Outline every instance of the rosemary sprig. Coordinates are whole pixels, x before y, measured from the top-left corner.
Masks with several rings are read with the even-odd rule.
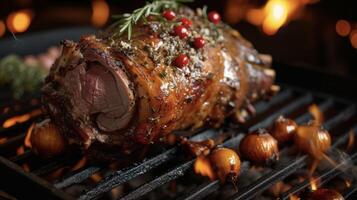
[[[182,3],[194,2],[192,1],[194,0],[152,0],[151,2],[147,2],[146,5],[133,11],[133,13],[128,13],[121,15],[117,15],[113,16],[114,19],[118,19],[119,20],[112,25],[119,28],[115,35],[121,35],[126,32],[127,32],[128,40],[130,40],[131,39],[133,26],[141,19],[146,20],[146,18],[150,15],[154,15],[159,16],[161,11],[166,8],[176,8]]]

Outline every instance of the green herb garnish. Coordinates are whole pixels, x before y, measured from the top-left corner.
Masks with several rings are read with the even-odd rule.
[[[194,0],[153,0],[151,1],[146,3],[146,5],[133,11],[133,13],[128,13],[121,15],[116,15],[112,17],[119,20],[112,25],[118,28],[117,32],[113,35],[121,35],[126,32],[127,32],[128,40],[130,40],[131,39],[133,26],[141,19],[146,20],[146,16],[147,17],[151,15],[160,16],[161,14],[160,12],[164,9],[172,8],[176,8],[182,3],[192,2]]]
[[[12,90],[14,97],[18,99],[26,92],[33,93],[39,90],[42,84],[47,73],[41,66],[35,65],[31,65],[24,63],[22,59],[15,55],[10,55],[0,59],[0,86],[10,86]]]

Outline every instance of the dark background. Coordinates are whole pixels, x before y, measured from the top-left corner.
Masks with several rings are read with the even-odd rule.
[[[242,35],[252,42],[257,49],[262,53],[271,54],[275,61],[292,65],[306,66],[327,72],[342,74],[348,76],[357,77],[357,41],[352,42],[353,38],[357,39],[357,10],[356,1],[330,0],[282,0],[289,4],[299,4],[298,8],[289,14],[286,22],[274,35],[269,35],[263,31],[261,25],[253,25],[246,17],[250,9],[263,9],[269,1],[265,0],[227,0],[219,1],[198,0],[187,5],[193,8],[201,7],[207,3],[209,10],[216,10],[220,12],[225,21],[229,23],[240,31]],[[11,33],[10,28],[6,26],[6,30],[3,34],[0,29],[0,41],[6,38],[12,38],[42,31],[67,27],[92,26],[94,22],[91,20],[96,2],[101,2],[108,6],[110,15],[128,12],[145,4],[144,0],[122,0],[112,1],[108,0],[80,1],[59,1],[37,0],[2,0],[0,3],[0,19],[5,25],[11,13],[25,9],[30,15],[32,19],[28,29],[21,33]],[[346,36],[339,35],[336,30],[336,23],[340,20],[344,20],[349,23],[350,29]],[[109,17],[104,24],[96,25],[99,28],[111,23],[111,18]],[[356,37],[351,37],[354,33]]]

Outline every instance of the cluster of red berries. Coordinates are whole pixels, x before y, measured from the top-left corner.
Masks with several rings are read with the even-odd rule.
[[[192,21],[185,17],[183,17],[179,20],[182,24],[180,25],[175,26],[173,31],[175,35],[176,35],[181,39],[188,37],[189,33],[189,29],[192,25]],[[179,54],[174,61],[174,65],[179,68],[181,68],[185,66],[189,63],[189,58],[184,54]],[[219,23],[221,19],[220,15],[217,12],[213,11],[208,14],[208,18],[213,24],[217,24]],[[165,10],[162,15],[166,20],[171,21],[175,19],[176,18],[176,14],[174,11],[170,10]],[[194,47],[197,49],[203,48],[205,44],[205,41],[203,37],[196,37],[193,42]]]

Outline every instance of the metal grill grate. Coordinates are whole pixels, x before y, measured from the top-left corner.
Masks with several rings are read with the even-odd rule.
[[[35,120],[43,116],[39,115],[24,122],[5,128],[0,128],[0,136],[7,139],[0,144],[0,174],[2,178],[0,185],[1,190],[17,198],[25,198],[31,195],[38,195],[46,199],[70,199],[74,198],[85,199],[99,199],[114,188],[123,185],[136,178],[154,172],[156,176],[141,185],[123,193],[120,199],[134,199],[146,197],[156,189],[160,190],[162,186],[179,178],[192,176],[191,173],[194,159],[181,159],[181,152],[179,147],[169,148],[139,163],[118,171],[112,170],[107,166],[87,166],[63,175],[52,181],[44,181],[44,176],[62,167],[75,163],[78,158],[78,154],[68,157],[62,157],[58,159],[49,161],[41,161],[28,150],[18,155],[14,154],[25,138],[25,132],[29,125]],[[282,91],[267,102],[262,101],[255,104],[257,115],[248,120],[244,127],[225,130],[204,130],[194,135],[189,139],[196,140],[213,137],[223,132],[230,136],[220,145],[225,147],[236,148],[246,132],[269,126],[279,115],[284,115],[295,119],[298,124],[305,123],[313,118],[307,110],[309,105],[317,104],[327,117],[324,127],[333,133],[333,142],[334,148],[339,148],[349,139],[348,132],[351,128],[357,132],[356,109],[355,105],[349,101],[288,86],[283,86]],[[227,198],[229,199],[252,199],[258,197],[268,188],[275,183],[284,179],[302,168],[306,167],[308,156],[300,155],[288,161],[284,160],[261,175],[258,179],[247,184],[238,185],[238,191]],[[226,186],[217,181],[210,182],[205,180],[201,181],[176,194],[171,198],[182,199],[194,199],[213,198]],[[24,114],[38,108],[40,104],[29,105],[28,101],[18,103],[19,108],[15,109],[15,104],[7,104],[1,105],[0,112],[6,110],[6,114],[1,113],[0,122],[2,123],[11,117]],[[281,199],[289,199],[290,195],[298,192],[311,186],[309,180],[305,180],[281,195]],[[320,172],[321,186],[334,177],[339,176],[343,173],[338,168]],[[72,196],[65,192],[67,188],[76,185],[85,185],[85,189],[77,196]],[[106,175],[96,184],[87,184],[88,178],[99,172]],[[344,193],[344,197],[352,199],[357,187],[356,183],[352,183],[351,187]],[[28,162],[37,163],[31,173],[23,171],[20,166]],[[241,174],[245,174],[251,164],[243,160]],[[355,163],[357,155],[353,150],[348,160]],[[279,150],[282,156],[287,155],[287,148]],[[17,181],[3,181],[12,179]],[[162,167],[166,165],[170,168]]]

